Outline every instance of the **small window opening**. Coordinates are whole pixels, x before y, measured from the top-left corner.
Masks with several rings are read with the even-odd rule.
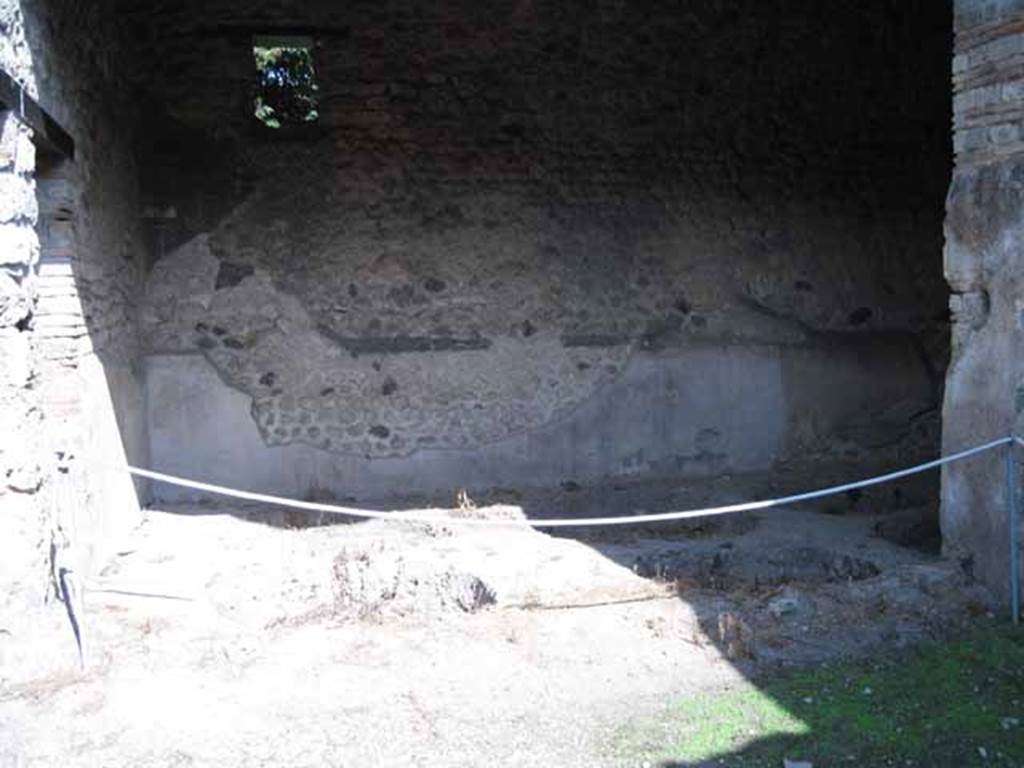
[[[254,101],[254,115],[265,126],[276,129],[291,125],[301,125],[314,122],[319,118],[318,103],[318,88],[312,55],[313,42],[311,38],[298,36],[257,36],[253,41],[253,49],[257,72],[257,86]]]

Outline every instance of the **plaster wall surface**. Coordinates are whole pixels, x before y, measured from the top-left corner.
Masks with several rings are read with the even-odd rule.
[[[311,466],[346,467],[345,481],[374,494],[450,480],[478,465],[480,483],[767,466],[787,459],[906,460],[935,451],[938,400],[945,361],[945,288],[940,273],[940,223],[947,180],[949,11],[940,3],[848,3],[795,10],[789,3],[724,0],[670,11],[632,3],[458,3],[425,6],[326,3],[119,3],[140,65],[133,70],[152,117],[139,147],[155,260],[139,315],[145,348],[150,441],[157,466],[207,478],[214,467],[198,437],[208,435],[224,458],[220,465],[265,488],[286,478],[322,479]],[[320,120],[274,133],[253,119],[252,35],[270,30],[308,30],[321,86]],[[222,403],[201,421],[180,414],[183,402]],[[200,362],[217,374],[192,391]],[[720,456],[718,464],[690,460],[703,450]],[[234,445],[243,461],[223,463]]]
[[[905,400],[916,391],[919,407],[928,405],[932,387],[917,361],[898,345],[871,351],[872,360],[885,359],[886,377],[855,350],[841,347],[829,356],[800,348],[698,345],[633,355],[621,376],[559,420],[475,448],[419,451],[407,456],[384,458],[337,454],[300,443],[269,450],[251,416],[251,399],[241,391],[225,385],[215,368],[199,353],[150,356],[145,363],[154,464],[166,471],[251,490],[297,496],[325,493],[335,497],[374,500],[390,495],[435,494],[447,499],[459,488],[538,487],[641,475],[693,477],[764,470],[807,441],[798,431],[810,423],[831,437],[841,433],[854,446],[873,439],[880,447],[901,436],[907,414],[882,410],[878,404]],[[170,500],[201,498],[203,494],[159,484],[153,489],[158,498]],[[819,389],[807,382],[823,377],[831,384],[831,398],[813,397]]]
[[[1022,282],[1024,235],[1024,54],[1024,2],[958,2],[956,6],[957,38],[953,65],[956,165],[947,203],[945,273],[952,290],[953,352],[947,378],[943,416],[943,443],[949,449],[1024,430],[1024,288]],[[969,559],[978,575],[997,591],[1009,592],[1009,538],[1004,456],[992,456],[969,464],[950,466],[943,474],[942,528],[946,552]]]

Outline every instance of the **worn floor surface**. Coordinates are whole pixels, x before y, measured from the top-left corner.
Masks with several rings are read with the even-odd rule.
[[[0,766],[638,766],[639,757],[617,753],[608,738],[617,725],[691,691],[726,688],[783,664],[814,663],[842,656],[868,654],[952,631],[985,615],[986,597],[958,564],[943,562],[873,537],[874,516],[830,516],[811,510],[782,510],[661,532],[608,532],[584,541],[552,537],[517,526],[468,530],[452,524],[400,525],[385,523],[289,528],[289,516],[233,507],[154,511],[84,596],[85,667],[80,671],[66,618],[52,609],[30,631],[13,622],[0,639]],[[47,637],[51,642],[29,646],[30,636]]]

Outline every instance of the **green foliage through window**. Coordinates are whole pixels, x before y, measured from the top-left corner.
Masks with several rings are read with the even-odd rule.
[[[256,118],[268,127],[276,129],[286,125],[299,125],[313,122],[318,119],[318,89],[310,47],[288,46],[265,47],[257,45],[253,48],[257,71],[257,88],[254,103],[254,113]]]

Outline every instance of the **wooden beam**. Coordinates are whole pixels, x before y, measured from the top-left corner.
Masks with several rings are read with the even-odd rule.
[[[35,144],[45,150],[56,153],[68,159],[74,158],[74,142],[70,135],[26,92],[22,85],[5,71],[0,68],[0,108],[11,113],[33,130]]]

